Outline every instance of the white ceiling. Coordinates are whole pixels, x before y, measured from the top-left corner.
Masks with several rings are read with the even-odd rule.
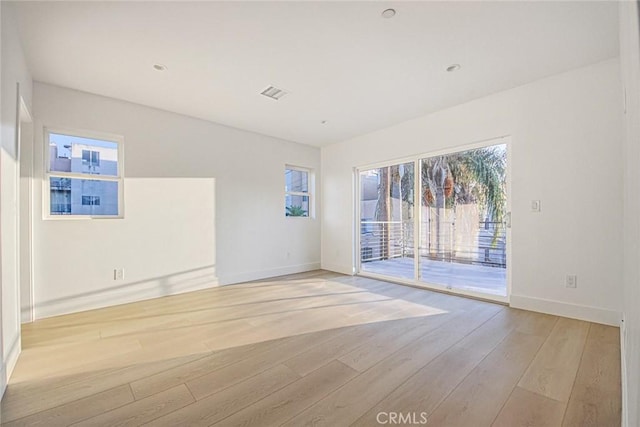
[[[25,53],[35,80],[143,104],[297,142],[319,146],[343,140],[431,112],[567,70],[617,56],[617,2],[183,2],[19,2],[17,6]],[[291,92],[277,102],[258,94],[270,84]],[[389,6],[398,10],[394,19],[383,19],[380,12]],[[444,69],[455,62],[462,65],[461,70],[449,74]],[[160,73],[152,67],[157,62],[169,67]]]

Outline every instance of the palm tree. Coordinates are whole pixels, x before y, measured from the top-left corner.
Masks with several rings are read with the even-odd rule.
[[[388,236],[389,230],[389,226],[388,222],[391,218],[391,210],[390,193],[391,189],[390,174],[390,167],[384,167],[380,169],[378,192],[378,199],[375,216],[377,221],[381,222],[380,226],[380,230],[382,238],[380,240],[380,251],[382,259],[387,259],[390,252],[390,244]]]
[[[397,229],[394,230],[390,225],[390,221],[394,220],[394,206],[390,199],[399,199],[401,202],[399,206],[401,212],[395,212],[395,218],[406,219],[404,214],[410,211],[413,205],[413,195],[412,191],[414,179],[413,178],[413,163],[399,164],[378,169],[379,173],[378,198],[376,206],[375,219],[380,222],[380,231],[381,235],[380,244],[380,250],[381,256],[384,260],[389,257],[391,253],[392,234],[397,233]],[[401,229],[402,234],[400,238],[405,239],[405,235],[406,230]]]
[[[461,204],[478,203],[485,214],[485,218],[494,222],[502,222],[505,214],[505,181],[506,159],[504,146],[493,146],[424,159],[422,165],[422,180],[425,191],[424,205],[436,208],[436,249],[438,256],[443,255],[440,240],[442,221],[440,217],[441,212],[447,202]],[[495,227],[493,243],[497,241],[499,229]]]
[[[439,156],[422,160],[422,179],[423,185],[435,201],[436,215],[435,213],[436,225],[436,252],[438,257],[442,256],[441,233],[442,224],[441,215],[442,210],[445,206],[445,186],[446,180],[450,173],[449,167],[446,156]],[[430,202],[428,196],[426,202]]]
[[[436,253],[439,258],[444,256],[442,237],[443,217],[444,208],[459,204],[478,204],[485,220],[500,222],[504,221],[506,195],[505,190],[506,153],[504,146],[494,146],[422,159],[423,206],[435,208],[435,241]],[[390,228],[388,222],[394,219],[392,198],[400,199],[402,208],[407,208],[406,212],[410,212],[413,206],[414,173],[412,163],[402,165],[402,172],[399,165],[379,168],[378,195],[375,217],[380,222],[381,240],[381,256],[384,260],[390,253]],[[493,243],[496,244],[500,229],[495,227]]]
[[[307,213],[302,206],[293,205],[291,206],[286,207],[286,216],[292,216],[296,217],[307,216]]]

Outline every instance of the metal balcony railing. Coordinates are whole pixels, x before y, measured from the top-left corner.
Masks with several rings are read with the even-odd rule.
[[[69,204],[62,204],[52,203],[51,206],[51,214],[71,214],[71,205]]]
[[[479,222],[478,228],[472,235],[465,230],[459,230],[455,221],[441,221],[438,227],[434,219],[421,222],[421,233],[422,239],[419,243],[419,256],[434,260],[472,264],[504,268],[506,264],[506,228],[503,222],[483,221]],[[366,262],[414,256],[414,231],[413,220],[405,221],[361,221],[361,261]]]
[[[407,221],[361,221],[361,237],[362,261],[364,262],[394,258],[403,257],[413,254],[413,250],[412,225]]]

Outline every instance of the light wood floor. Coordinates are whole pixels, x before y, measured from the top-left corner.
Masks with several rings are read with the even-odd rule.
[[[417,422],[428,416],[427,426],[619,426],[621,413],[619,335],[617,328],[513,309],[504,306],[411,288],[375,280],[318,271],[292,276],[213,289],[42,320],[23,327],[23,351],[1,405],[1,421],[8,426],[124,426],[144,424],[158,426],[268,426],[277,425],[374,426],[398,412]]]

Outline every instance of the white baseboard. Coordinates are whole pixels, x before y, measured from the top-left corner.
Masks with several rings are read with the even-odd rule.
[[[219,281],[220,285],[227,285],[241,283],[268,278],[311,271],[320,269],[320,262],[314,262],[312,263],[308,263],[270,269],[229,275],[219,275]]]
[[[4,363],[3,362],[0,366],[0,401],[4,395],[5,390],[6,392],[7,380],[6,371],[6,367]],[[0,424],[2,421],[1,412],[0,414]]]
[[[325,263],[323,262],[321,266],[322,269],[325,270],[339,273],[347,275],[354,275],[353,267],[351,266],[342,265]]]
[[[1,399],[5,391],[12,373],[17,363],[19,356],[21,352],[21,338],[19,334],[12,344],[6,359],[2,361],[2,366],[0,366],[0,399]],[[1,417],[0,420],[1,423]]]
[[[628,412],[628,389],[627,374],[626,351],[626,332],[625,317],[623,312],[622,317],[620,324],[620,333],[621,355],[621,371],[622,405],[622,427],[629,427]]]
[[[37,319],[107,307],[172,295],[195,291],[219,286],[214,267],[207,267],[181,272],[160,277],[152,278],[131,283],[127,283],[109,288],[66,297],[52,301],[36,302],[34,309],[34,314]]]
[[[7,384],[9,378],[10,378],[16,365],[21,352],[21,339],[22,338],[18,337],[15,345],[13,345],[7,357],[6,368],[6,372]]]
[[[594,307],[567,303],[551,300],[512,294],[510,297],[510,307],[550,314],[613,326],[620,326],[621,313],[613,310],[608,310]]]
[[[51,301],[36,303],[35,310],[35,318],[38,319],[134,302],[166,296],[205,289],[218,286],[244,282],[278,276],[316,270],[320,268],[320,262],[310,263],[224,276],[217,276],[214,267],[178,273],[167,276],[120,285],[110,288]]]

